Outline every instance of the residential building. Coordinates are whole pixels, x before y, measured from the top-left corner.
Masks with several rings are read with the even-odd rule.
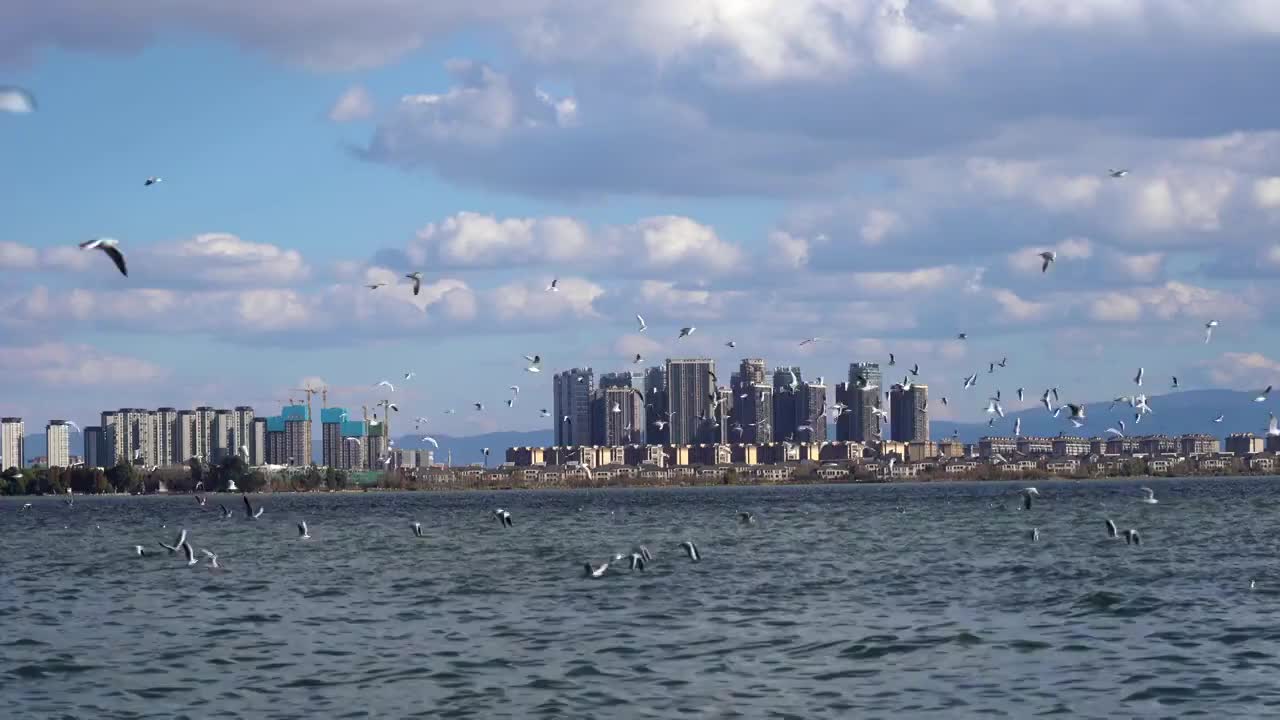
[[[322,408],[321,420],[322,424],[322,455],[321,464],[327,467],[342,468],[342,455],[344,448],[343,426],[347,419],[347,412],[344,408],[334,407]]]
[[[796,424],[795,439],[799,442],[821,443],[827,441],[827,421],[826,412],[827,388],[820,379],[816,382],[807,382],[802,384],[795,400]]]
[[[207,463],[213,461],[216,432],[216,416],[217,412],[214,407],[204,406],[195,408],[194,437],[192,452],[193,456]]]
[[[272,416],[267,418],[265,427],[264,464],[271,465],[283,465],[290,464],[290,457],[286,451],[285,434],[285,422],[283,416]]]
[[[215,413],[215,422],[212,443],[211,463],[222,463],[224,458],[233,453],[237,444],[234,440],[235,431],[234,427],[235,423],[231,411],[227,409],[217,409]]]
[[[196,450],[196,434],[197,416],[194,410],[179,410],[176,415],[174,433],[173,451],[176,464],[185,465],[191,459],[197,457]]]
[[[25,426],[21,417],[2,417],[0,421],[0,464],[5,469],[12,467],[20,468],[25,467]]]
[[[1065,457],[1069,457],[1084,456],[1089,454],[1091,449],[1090,443],[1088,439],[1081,437],[1061,435],[1053,439],[1052,444],[1053,455],[1060,458]]]
[[[555,375],[553,381],[553,406],[555,426],[555,443],[560,446],[590,445],[591,437],[591,397],[593,389],[593,372],[591,368],[582,369],[574,368]]]
[[[303,466],[313,464],[312,445],[312,426],[309,405],[290,405],[283,408],[281,416],[284,422],[285,435],[284,440],[285,451],[288,464]]]
[[[254,409],[249,406],[236,406],[232,413],[232,427],[233,435],[227,443],[230,454],[244,456],[247,463],[253,435],[253,429],[256,418]]]
[[[1252,433],[1234,433],[1227,437],[1224,445],[1225,451],[1241,457],[1263,452],[1265,448],[1265,440],[1256,436]]]
[[[669,443],[669,411],[667,397],[666,368],[661,366],[647,368],[644,375],[645,413],[646,424],[645,433],[645,441],[651,445],[664,445]],[[659,428],[655,421],[663,421],[663,426]]]
[[[342,422],[340,428],[341,442],[336,455],[339,469],[354,470],[361,470],[369,468],[368,458],[365,451],[365,445],[367,441],[367,425],[364,421],[348,419]]]
[[[758,383],[754,384],[740,384],[734,398],[733,411],[735,421],[741,425],[742,432],[737,442],[759,444],[773,442],[774,389],[770,384]]]
[[[847,410],[838,417],[836,434],[838,440],[854,441],[866,443],[878,439],[879,421],[873,410],[880,407],[881,379],[881,369],[877,363],[850,363],[847,383],[837,384],[836,401],[845,405]]]
[[[364,461],[366,469],[375,470],[384,470],[387,464],[386,460],[388,456],[388,442],[387,427],[385,423],[374,420],[365,423]]]
[[[179,465],[185,463],[186,457],[180,457],[177,444],[178,434],[178,411],[171,407],[161,407],[156,412],[156,436],[155,440],[157,461],[158,465]]]
[[[63,468],[70,466],[70,426],[63,420],[50,420],[46,427],[46,444],[47,466]]]
[[[803,386],[803,376],[801,368],[797,366],[776,367],[773,372],[773,435],[775,440],[784,441],[793,441],[797,437],[799,396]]]
[[[268,429],[268,417],[255,416],[252,426],[248,448],[249,452],[245,460],[246,464],[250,466],[263,466],[266,462],[266,456]]]
[[[629,372],[615,372],[602,374],[598,382],[597,389],[602,390],[613,388],[624,388],[629,389],[633,387],[633,375]]]
[[[1179,439],[1180,452],[1184,455],[1190,456],[1205,455],[1218,455],[1221,450],[1221,444],[1218,438],[1204,434],[1182,435]]]
[[[890,415],[891,435],[894,440],[905,442],[921,442],[929,440],[929,431],[927,405],[928,399],[928,386],[923,384],[912,384],[908,390],[900,385],[893,386],[890,395]]]
[[[104,467],[103,436],[103,429],[99,426],[86,426],[82,432],[84,463],[86,467],[91,468]]]
[[[712,378],[714,371],[714,361],[708,358],[668,359],[666,363],[666,374],[670,445],[690,445],[699,442],[708,435],[710,424],[707,420],[711,403],[712,393],[715,388]]]
[[[643,442],[644,421],[645,423],[643,400],[639,392],[627,385],[615,384],[603,385],[597,393],[593,405],[593,424],[595,428],[593,444],[607,446],[627,445]],[[601,378],[602,384],[610,376],[606,375]]]
[[[1017,451],[1019,439],[1008,437],[983,437],[979,439],[978,448],[979,457],[990,458],[996,455],[1008,456]]]

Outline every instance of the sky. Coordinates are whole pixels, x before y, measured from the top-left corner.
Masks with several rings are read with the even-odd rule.
[[[713,357],[722,368],[754,356],[838,383],[852,361],[918,363],[937,419],[982,420],[988,393],[1026,386],[1029,403],[1051,384],[1070,402],[1130,394],[1140,365],[1152,393],[1179,386],[1257,389],[1280,379],[1280,286],[1280,102],[1270,84],[1280,71],[1280,3],[1239,0],[567,0],[365,0],[73,3],[16,0],[0,12],[0,83],[32,91],[38,111],[0,116],[0,414],[24,416],[30,432],[56,417],[93,425],[104,408],[249,404],[270,415],[307,385],[329,387],[329,404],[357,408],[385,397],[374,384],[388,378],[405,417],[428,416],[430,430],[451,435],[544,428],[556,369],[637,370],[668,357]],[[75,247],[98,235],[119,238],[131,272],[122,278],[104,255]],[[542,373],[526,373],[523,354],[542,355]],[[405,273],[425,276],[417,298]],[[971,372],[982,374],[975,390],[960,389]],[[1042,274],[1039,252],[1058,253]],[[1205,345],[1204,323],[1221,323]]]

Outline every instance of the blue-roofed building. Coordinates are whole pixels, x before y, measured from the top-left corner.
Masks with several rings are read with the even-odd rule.
[[[287,457],[285,446],[285,422],[283,416],[268,416],[266,420],[266,430],[264,462],[268,464],[285,464]]]
[[[358,469],[362,467],[362,445],[365,432],[363,421],[350,420],[348,412],[344,408],[328,407],[321,410],[322,426],[322,462],[324,466],[340,469]],[[361,443],[348,442],[347,438],[359,438]]]
[[[312,451],[312,431],[309,406],[305,405],[289,405],[282,409],[282,416],[284,423],[284,464],[295,465],[309,465],[313,462]]]

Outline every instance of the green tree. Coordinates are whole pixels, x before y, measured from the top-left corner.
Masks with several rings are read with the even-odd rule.
[[[245,476],[242,480],[237,482],[239,489],[244,492],[249,493],[259,492],[268,485],[267,477],[259,470],[253,470]]]
[[[142,479],[134,466],[122,461],[105,472],[105,476],[111,486],[116,492],[127,493],[136,493],[142,488]]]

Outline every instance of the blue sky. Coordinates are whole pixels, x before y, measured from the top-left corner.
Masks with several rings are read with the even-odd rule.
[[[1243,1],[1181,3],[1087,0],[1062,13],[1049,3],[870,0],[692,0],[682,3],[595,4],[569,0],[505,0],[482,5],[444,0],[422,8],[397,2],[231,3],[205,8],[153,1],[121,11],[20,8],[0,34],[0,84],[26,87],[40,101],[35,114],[0,114],[0,271],[7,283],[0,320],[0,413],[25,416],[32,428],[55,416],[91,423],[100,410],[122,406],[276,404],[306,382],[327,384],[333,405],[373,404],[377,380],[391,379],[405,414],[427,416],[438,433],[540,428],[554,370],[590,364],[599,372],[633,367],[629,358],[710,355],[724,365],[752,355],[838,381],[851,360],[919,362],[933,393],[952,399],[940,417],[979,419],[987,392],[961,394],[962,377],[981,370],[980,390],[1063,387],[1071,400],[1125,395],[1138,365],[1161,392],[1175,373],[1184,387],[1258,388],[1280,379],[1272,281],[1280,265],[1280,105],[1257,82],[1280,68],[1280,9]],[[74,246],[100,234],[121,239],[132,276],[115,276],[106,258]],[[424,293],[415,300],[400,275],[423,271]],[[524,372],[524,353],[545,357],[543,374]],[[1039,251],[1059,252],[1048,273],[1039,272]],[[986,363],[1007,356],[1011,367],[986,377]],[[503,407],[511,383],[523,388],[515,408]],[[1212,344],[1203,344],[1203,323],[1220,321]],[[682,325],[698,326],[694,339],[674,341]],[[634,313],[644,313],[651,330],[635,333]],[[542,291],[557,276],[561,293]]]

